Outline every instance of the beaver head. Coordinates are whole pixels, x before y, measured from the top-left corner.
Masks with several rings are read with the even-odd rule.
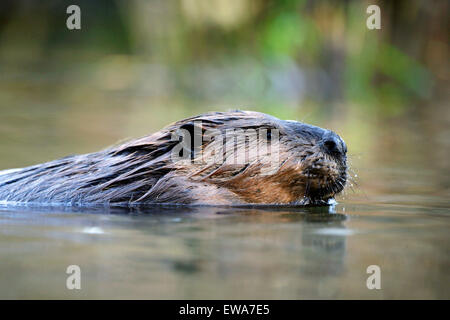
[[[200,135],[208,138],[201,142],[201,146],[195,150],[195,139],[191,139],[189,151],[190,159],[181,170],[187,170],[191,180],[211,184],[231,192],[238,197],[238,201],[231,202],[286,204],[323,204],[343,190],[347,179],[346,144],[337,134],[331,131],[296,121],[287,121],[257,112],[236,112],[210,115],[205,115],[182,124],[179,128],[187,128],[190,137]]]
[[[80,204],[140,204],[157,203],[230,205],[253,204],[291,204],[310,205],[325,204],[343,189],[347,179],[346,144],[335,132],[299,122],[282,120],[262,113],[246,111],[208,113],[179,121],[154,134],[94,153],[69,157],[0,175],[0,200]]]

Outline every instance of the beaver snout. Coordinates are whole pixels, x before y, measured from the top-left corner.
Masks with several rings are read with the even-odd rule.
[[[334,155],[345,156],[347,151],[347,147],[344,141],[337,134],[332,131],[328,130],[324,135],[322,141],[321,140],[321,145],[324,151],[325,152],[331,155]]]

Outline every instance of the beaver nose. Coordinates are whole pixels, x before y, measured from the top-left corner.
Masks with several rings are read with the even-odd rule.
[[[328,131],[324,136],[322,140],[322,145],[325,151],[326,152],[330,154],[336,154],[338,153],[344,155],[346,154],[346,146],[342,139],[336,134],[332,131]]]

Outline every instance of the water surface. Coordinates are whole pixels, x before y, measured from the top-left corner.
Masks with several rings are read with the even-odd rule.
[[[438,202],[447,199],[434,199],[432,204],[414,204],[414,197],[409,203],[400,196],[388,199],[390,203],[342,201],[333,207],[287,209],[179,208],[98,208],[94,209],[56,208],[0,207],[0,298],[67,298],[236,299],[361,298],[365,299],[416,298],[450,298],[449,210]],[[80,266],[82,273],[82,290],[66,290],[66,267],[74,264]],[[366,285],[368,265],[380,265],[382,276],[382,290],[368,290]]]

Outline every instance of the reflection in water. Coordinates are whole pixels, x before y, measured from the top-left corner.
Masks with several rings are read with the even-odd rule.
[[[345,215],[337,214],[319,215],[317,218],[315,214],[309,215],[306,221],[311,222],[302,226],[302,246],[306,249],[305,254],[302,258],[307,262],[302,269],[303,273],[307,275],[319,276],[334,275],[338,275],[342,273],[344,268],[344,261],[346,250],[346,234],[335,231],[346,230],[345,226],[341,222],[345,220]],[[325,227],[319,229],[310,223],[326,223]],[[323,234],[323,230],[329,230],[329,233]]]
[[[0,291],[0,298],[240,298],[362,298],[449,297],[443,280],[448,279],[444,271],[450,260],[443,238],[448,240],[448,216],[443,209],[412,211],[410,207],[345,204],[346,216],[342,205],[314,208],[273,207],[269,208],[193,207],[99,207],[95,208],[0,206],[0,252],[2,259],[0,266],[0,287],[10,289]],[[64,289],[66,267],[72,264],[80,265],[84,276],[83,289],[77,294]],[[385,281],[383,291],[373,292],[365,287],[367,265],[380,264]],[[410,268],[426,260],[427,268]],[[426,218],[430,213],[434,219]]]
[[[299,232],[301,236],[301,240],[300,245],[302,249],[298,257],[292,257],[292,259],[298,259],[300,273],[305,276],[319,277],[339,275],[343,272],[346,247],[346,228],[343,222],[347,219],[344,214],[337,213],[335,205],[328,207],[306,208],[294,208],[289,211],[280,207],[279,211],[272,212],[267,216],[260,210],[256,210],[252,212],[241,212],[246,213],[260,214],[265,223],[276,223],[280,222],[291,223],[296,223],[300,225]],[[323,231],[329,231],[324,234]]]

